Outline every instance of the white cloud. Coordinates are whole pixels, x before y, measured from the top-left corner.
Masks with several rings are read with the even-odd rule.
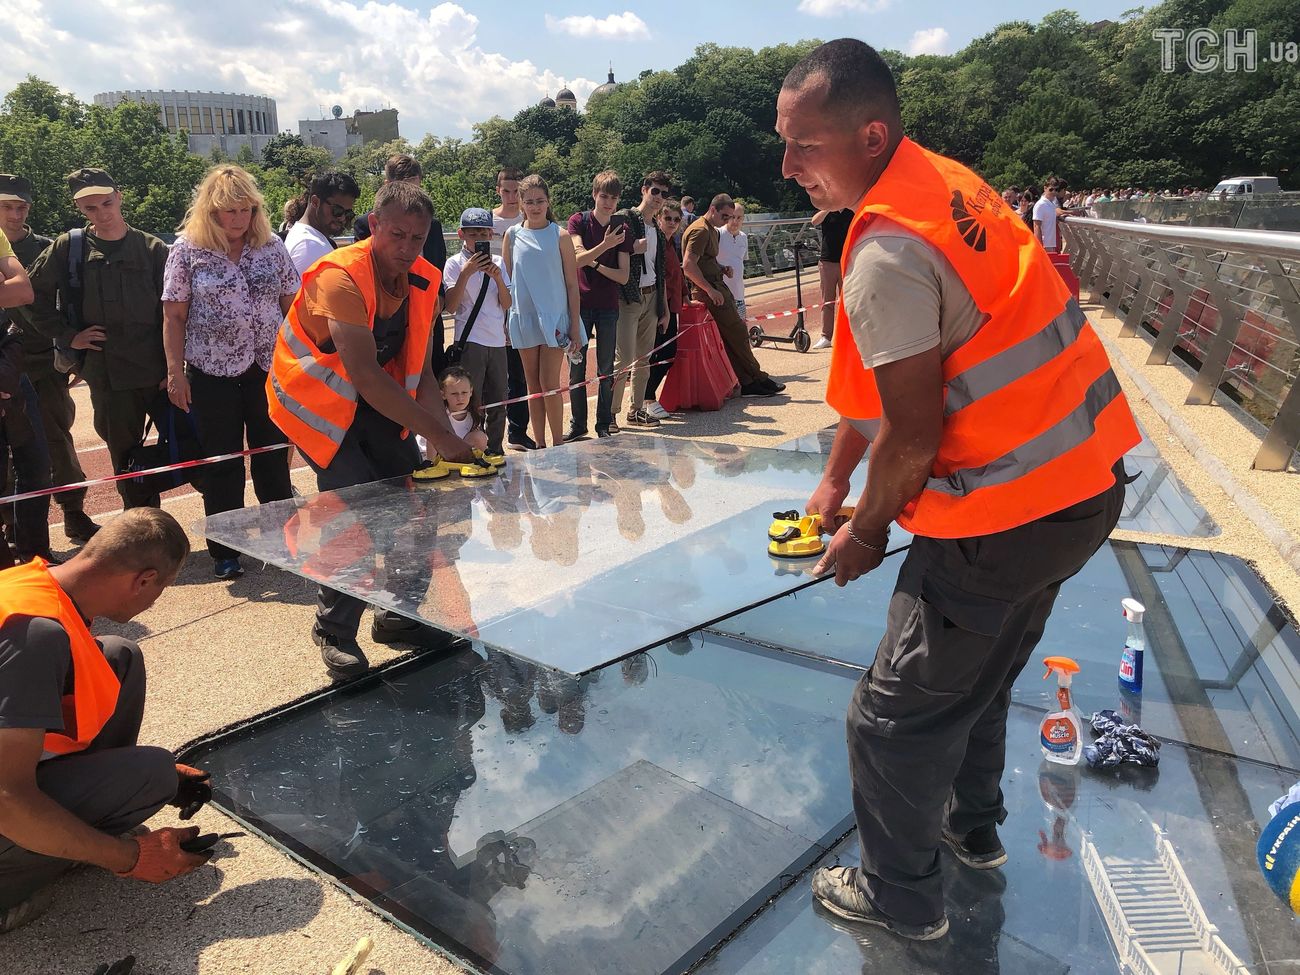
[[[221,4],[191,4],[173,0],[104,0],[92,6],[36,0],[9,0],[16,8],[19,33],[0,34],[0,93],[8,91],[30,72],[89,102],[98,91],[129,89],[217,90],[269,96],[276,100],[280,130],[297,131],[297,120],[319,118],[322,108],[339,103],[349,115],[356,109],[398,108],[402,133],[416,142],[425,133],[467,136],[468,120],[483,120],[495,114],[510,116],[566,83],[582,99],[602,80],[565,78],[528,60],[515,60],[481,46],[478,18],[456,3],[443,2],[424,13],[413,0],[226,0]]]
[[[908,44],[908,53],[912,55],[928,54],[935,55],[947,54],[949,34],[946,29],[939,27],[915,31]]]
[[[587,15],[576,15],[557,18],[549,14],[544,15],[547,29],[553,33],[563,33],[578,37],[608,40],[649,40],[651,35],[647,24],[633,12],[626,11],[621,14],[610,14],[603,18]]]
[[[877,13],[890,6],[892,0],[800,0],[798,12],[820,17],[834,17],[862,13]]]

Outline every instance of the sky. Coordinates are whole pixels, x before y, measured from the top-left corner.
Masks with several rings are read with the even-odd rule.
[[[464,0],[460,3],[356,0],[6,0],[8,30],[0,36],[0,93],[32,73],[89,102],[96,92],[127,89],[174,89],[234,92],[274,97],[281,130],[297,131],[297,120],[323,117],[337,103],[349,116],[355,109],[398,108],[401,133],[415,143],[426,133],[467,138],[474,123],[498,114],[507,117],[567,84],[582,103],[612,65],[617,81],[636,77],[641,71],[669,69],[689,58],[700,42],[756,48],[810,38],[858,37],[877,47],[913,53],[951,53],[1009,19],[1035,21],[1060,6],[1060,0],[1003,0],[998,4],[952,4],[931,0],[773,0],[766,2],[659,0],[653,4],[600,3],[593,0],[532,4],[515,0]],[[1090,0],[1086,19],[1118,18],[1133,0]]]

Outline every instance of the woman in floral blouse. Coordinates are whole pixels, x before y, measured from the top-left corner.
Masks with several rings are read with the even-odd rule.
[[[283,242],[273,232],[266,215],[264,201],[252,176],[236,165],[220,165],[210,170],[196,189],[194,199],[167,260],[162,298],[164,306],[164,341],[168,368],[167,395],[176,407],[192,413],[206,455],[241,451],[246,438],[250,448],[283,443],[283,436],[268,417],[265,384],[279,326],[301,283]],[[244,504],[245,470],[241,459],[208,466],[197,482],[208,515],[239,508]],[[260,503],[289,498],[292,494],[286,449],[251,456],[252,486]],[[211,541],[207,542],[218,579],[234,579],[243,573],[236,551]]]

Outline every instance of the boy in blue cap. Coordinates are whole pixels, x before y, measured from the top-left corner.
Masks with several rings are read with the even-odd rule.
[[[506,317],[511,305],[508,275],[500,257],[490,254],[493,226],[492,214],[486,208],[471,207],[462,212],[458,234],[462,244],[461,250],[447,259],[443,279],[446,290],[445,308],[455,316],[453,347],[448,353],[448,362],[455,362],[459,349],[459,363],[468,373],[481,404],[495,404],[505,399],[507,386]],[[486,412],[487,456],[498,459],[502,454],[506,415],[504,406],[491,406]]]

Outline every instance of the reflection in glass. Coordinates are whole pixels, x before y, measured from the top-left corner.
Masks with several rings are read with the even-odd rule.
[[[1106,775],[1039,762],[1035,710],[1013,705],[1008,730],[1008,773],[1003,785],[1010,816],[999,831],[1010,861],[998,871],[973,871],[943,853],[946,910],[952,925],[947,939],[918,945],[831,919],[812,903],[805,877],[699,969],[709,975],[776,975],[788,972],[860,972],[894,975],[1031,975],[1072,972],[1106,975],[1136,972],[1259,975],[1271,971],[1264,959],[1293,958],[1300,923],[1261,883],[1252,850],[1270,800],[1295,774],[1175,745],[1167,746],[1159,770],[1134,769]],[[856,842],[851,835],[824,862],[857,862]]]
[[[1057,654],[1074,658],[1083,668],[1072,684],[1076,704],[1084,715],[1111,707],[1158,736],[1300,770],[1300,639],[1293,624],[1247,564],[1229,555],[1111,540],[1062,590],[1035,659]],[[882,633],[896,572],[886,566],[841,590],[827,581],[713,625],[716,630],[769,645],[869,668]],[[1127,626],[1119,609],[1122,598],[1132,595],[1148,606],[1145,690],[1138,696],[1121,693],[1116,679]],[[1015,701],[1050,710],[1054,688],[1041,680],[1043,669],[1031,661],[1013,689]]]
[[[464,643],[448,655],[422,657],[201,746],[186,756],[212,772],[220,804],[427,938],[479,966],[514,973],[585,971],[599,957],[602,971],[658,973],[683,970],[849,829],[849,798],[842,718],[852,684],[849,672],[696,635],[577,678],[493,651],[482,657]]]
[[[579,674],[650,647],[740,609],[800,588],[808,577],[768,558],[766,534],[772,511],[802,503],[820,474],[819,458],[792,452],[668,440],[620,438],[628,443],[584,442],[513,458],[503,473],[487,482],[450,480],[416,485],[406,479],[383,481],[216,515],[206,521],[206,534],[243,552],[372,603],[545,666]]]

